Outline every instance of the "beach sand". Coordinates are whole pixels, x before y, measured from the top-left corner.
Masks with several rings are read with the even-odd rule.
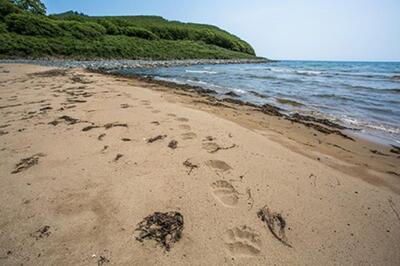
[[[398,150],[363,140],[351,135],[354,141],[335,134],[325,134],[306,126],[260,112],[249,106],[217,101],[206,95],[133,79],[93,73],[80,69],[65,70],[30,65],[2,64],[0,71],[0,265],[329,265],[400,265],[400,167]],[[137,225],[146,217],[156,212],[178,212],[183,216],[184,226],[181,237],[168,251],[154,240],[137,241]],[[257,214],[263,206],[276,213],[274,226],[285,225],[273,235],[267,225]]]

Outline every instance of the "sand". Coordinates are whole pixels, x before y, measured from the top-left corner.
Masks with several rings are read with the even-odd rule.
[[[30,65],[2,64],[0,71],[0,265],[329,265],[400,265],[400,171],[399,156],[392,149],[357,138],[353,141],[334,134],[326,135],[311,128],[232,103],[217,104],[208,96],[136,80],[93,73],[80,69],[63,70]],[[136,241],[136,225],[153,212],[178,212],[183,216],[184,226],[181,238],[167,251],[154,240]],[[283,232],[276,231],[277,237],[284,233],[286,244],[276,238],[257,214],[263,206],[286,222]]]

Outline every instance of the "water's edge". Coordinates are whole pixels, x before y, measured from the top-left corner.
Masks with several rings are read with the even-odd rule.
[[[91,60],[85,61],[67,60],[59,59],[55,60],[43,59],[0,59],[0,64],[33,64],[47,66],[66,68],[80,68],[109,70],[124,69],[147,68],[174,67],[182,66],[205,65],[214,65],[237,64],[259,64],[277,62],[279,61],[262,58],[258,58],[256,59],[198,59],[176,60]]]
[[[56,67],[67,68],[84,68],[89,70],[106,74],[121,75],[127,77],[131,77],[171,87],[186,89],[213,97],[215,102],[226,102],[249,106],[258,109],[262,112],[268,114],[282,117],[293,122],[297,122],[320,131],[325,131],[321,126],[328,127],[327,132],[339,135],[349,139],[353,136],[360,137],[364,139],[384,145],[397,144],[396,142],[389,142],[380,138],[365,134],[358,128],[343,122],[313,113],[301,112],[302,107],[308,107],[302,103],[300,107],[298,106],[299,102],[290,100],[290,98],[279,98],[277,103],[267,101],[257,102],[252,101],[233,90],[222,94],[208,87],[205,87],[200,84],[195,85],[176,82],[173,80],[160,80],[157,76],[137,74],[131,70],[168,68],[208,65],[224,65],[228,64],[232,65],[251,64],[277,63],[267,59],[249,59],[221,60],[217,59],[183,60],[154,61],[144,60],[116,60],[94,61],[54,60],[32,60],[22,59],[20,60],[0,60],[0,64],[14,63],[25,64],[33,64]],[[250,91],[247,92],[259,98],[267,98],[257,91]],[[283,108],[282,110],[282,105],[289,105],[297,107],[289,112]]]

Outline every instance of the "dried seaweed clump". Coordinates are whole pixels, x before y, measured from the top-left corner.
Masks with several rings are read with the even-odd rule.
[[[51,233],[50,230],[50,226],[46,225],[47,226],[44,226],[40,228],[35,232],[32,234],[30,235],[33,237],[37,240],[49,237]]]
[[[176,149],[178,144],[179,143],[175,140],[173,140],[169,142],[168,147],[172,149]]]
[[[156,141],[161,140],[167,137],[167,135],[159,135],[148,139],[147,142],[148,143],[152,143]]]
[[[55,126],[56,126],[61,123],[64,123],[68,125],[72,125],[81,122],[83,122],[78,119],[76,119],[66,115],[64,115],[60,117],[51,122],[48,123],[52,125]]]
[[[285,232],[286,224],[286,222],[280,213],[273,212],[268,208],[265,205],[264,207],[260,209],[257,213],[257,215],[262,221],[266,223],[270,231],[276,239],[278,239],[280,242],[289,247],[292,247],[288,242]]]
[[[150,215],[143,219],[143,221],[138,224],[135,230],[138,234],[135,239],[141,242],[147,239],[155,240],[159,244],[167,251],[169,251],[173,243],[177,242],[180,240],[184,226],[184,220],[182,215],[178,212],[168,212],[164,213],[158,212],[153,213],[155,214]]]
[[[26,170],[39,163],[39,158],[45,156],[44,154],[40,153],[39,153],[29,157],[21,159],[19,163],[16,164],[15,169],[10,173],[15,174],[17,174],[18,173]]]

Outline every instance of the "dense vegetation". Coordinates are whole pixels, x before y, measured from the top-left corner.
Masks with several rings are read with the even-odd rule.
[[[72,11],[56,15],[45,16],[46,8],[37,0],[0,0],[0,57],[63,57],[85,59],[99,58],[162,59],[217,58],[254,58],[255,54],[253,49],[249,44],[235,36],[214,26],[173,21],[168,21],[161,17],[151,16],[99,17],[92,17]]]

